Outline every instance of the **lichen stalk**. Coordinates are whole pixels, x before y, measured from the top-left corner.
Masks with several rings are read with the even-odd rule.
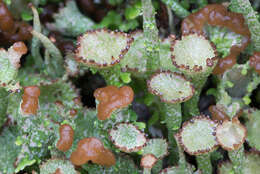
[[[163,160],[161,159],[159,160],[158,160],[152,169],[152,173],[158,173],[162,170],[163,164]]]
[[[256,13],[251,5],[249,0],[231,0],[231,10],[234,10],[235,12],[242,13],[244,17],[245,18],[251,34],[251,39],[253,42],[255,50],[260,51],[260,23],[257,16],[257,13]]]
[[[185,117],[189,118],[191,116],[199,115],[198,102],[200,93],[206,81],[208,76],[210,75],[217,63],[218,58],[217,57],[217,52],[215,46],[202,35],[198,34],[183,34],[181,40],[176,40],[172,41],[171,46],[171,56],[173,65],[177,67],[182,72],[191,80],[195,89],[195,94],[191,100],[185,103],[184,111],[188,111],[185,113]],[[190,45],[191,42],[196,42],[196,46],[194,45]]]
[[[165,120],[166,126],[168,130],[168,136],[169,146],[170,156],[173,163],[177,162],[178,160],[178,149],[176,141],[174,138],[174,137],[181,125],[182,119],[181,108],[181,104],[171,104],[163,103],[162,106],[162,111],[165,116]]]
[[[42,57],[40,53],[40,40],[36,37],[35,36],[32,38],[31,49],[32,55],[35,61],[36,66],[39,68],[41,68],[43,65],[43,61]],[[31,8],[33,13],[33,29],[38,32],[41,33],[41,25],[39,15],[37,9],[33,6],[31,4]]]
[[[143,170],[143,174],[151,174],[151,169],[149,168],[144,168]]]
[[[174,138],[177,146],[179,159],[178,162],[178,166],[180,166],[180,168],[185,168],[183,169],[187,168],[187,165],[185,157],[184,152],[180,144],[179,143],[178,138],[178,134],[175,134]]]
[[[175,0],[162,0],[162,2],[163,2],[173,10],[178,17],[184,18],[190,14],[189,11],[186,10],[180,3]]]
[[[212,174],[212,166],[210,158],[210,153],[206,153],[208,154],[204,154],[196,156],[197,164],[198,164],[198,168],[201,169],[203,174]]]
[[[192,98],[186,102],[185,101],[183,108],[184,106],[184,119],[185,121],[189,119],[190,119],[191,116],[195,116],[200,114],[199,108],[198,106],[200,95],[201,92],[203,87],[207,80],[207,76],[203,77],[199,77],[201,78],[192,77],[194,78],[191,80],[194,87],[196,89],[194,94]]]
[[[52,58],[51,60],[52,64],[55,68],[55,73],[57,77],[61,77],[64,71],[65,71],[64,66],[63,68],[64,62],[63,57],[59,49],[44,35],[34,30],[31,31],[31,32],[33,36],[37,37],[43,44],[45,48],[49,51],[50,55]]]
[[[244,148],[243,146],[237,150],[229,151],[228,154],[231,161],[233,165],[233,168],[236,174],[243,174],[243,162],[245,161],[245,157]]]
[[[8,101],[9,101],[8,97],[8,93],[4,88],[0,87],[0,129],[1,127],[4,123],[6,119],[6,113],[8,105]]]
[[[160,64],[159,59],[159,44],[158,29],[156,24],[155,15],[156,13],[151,1],[152,0],[142,0],[143,16],[143,28],[145,40],[145,45],[147,53],[147,54],[150,59],[147,64],[147,69],[151,71],[155,71]]]
[[[184,108],[183,111],[183,120],[186,121],[188,120],[193,116],[199,115],[200,113],[198,106],[198,105],[200,94],[201,93],[197,91],[196,90],[194,95],[191,99],[184,103],[183,108]]]

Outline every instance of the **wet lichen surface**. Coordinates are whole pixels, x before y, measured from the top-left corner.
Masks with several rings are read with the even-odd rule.
[[[0,174],[149,174],[258,174],[260,170],[260,136],[259,132],[260,120],[260,25],[259,19],[260,0],[138,0],[127,1],[119,0],[14,0],[0,0]]]

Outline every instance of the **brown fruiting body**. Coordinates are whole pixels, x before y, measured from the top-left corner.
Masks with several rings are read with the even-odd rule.
[[[40,90],[38,86],[29,86],[24,88],[24,93],[22,97],[21,109],[22,109],[23,114],[30,115],[35,115],[37,114],[38,106],[38,99],[40,95]]]
[[[14,67],[18,69],[20,66],[20,57],[25,54],[26,54],[28,50],[25,44],[23,43],[25,42],[18,41],[20,42],[15,42],[11,48],[13,48],[13,51],[16,52],[17,55],[18,53],[19,57],[18,59],[12,59],[13,57],[10,59],[9,59],[11,63]],[[9,53],[9,50],[8,51]]]
[[[196,33],[201,34],[205,34],[203,30],[204,25],[207,24],[215,26],[226,27],[230,30],[245,37],[243,39],[241,45],[235,45],[231,47],[230,54],[224,58],[220,59],[213,72],[213,74],[221,74],[225,72],[225,70],[231,68],[236,62],[236,58],[240,53],[242,51],[246,48],[250,41],[250,32],[246,24],[242,14],[231,12],[228,11],[226,7],[220,4],[210,4],[201,9],[185,18],[182,22],[181,31],[182,29],[182,34]]]
[[[211,118],[212,120],[222,122],[226,120],[229,120],[229,118],[227,114],[215,105],[211,105],[209,108],[209,110],[212,116]]]
[[[229,56],[226,57],[221,59],[219,59],[217,66],[216,64],[216,68],[214,68],[213,73],[213,74],[217,75],[218,74],[223,74],[227,69],[231,69],[236,63],[236,55],[235,57]]]
[[[254,67],[254,69],[260,76],[260,52],[254,52],[253,56],[250,57],[250,60],[249,63],[250,61],[250,65],[253,69]]]
[[[58,170],[57,168],[54,174],[63,174],[60,169],[59,167]]]
[[[0,27],[1,31],[3,31],[7,32],[11,30],[12,30],[12,29],[14,26],[14,20],[10,12],[2,0],[0,0]]]
[[[29,30],[31,27],[30,25],[24,22],[16,21],[15,22],[12,15],[2,0],[0,0],[0,43],[3,44],[11,44],[18,41],[25,41],[31,39],[32,36],[31,35],[29,31]]]
[[[75,115],[76,117],[77,111],[76,109],[70,109],[70,116],[74,117]]]
[[[56,146],[60,151],[67,152],[65,151],[69,150],[72,145],[74,138],[74,132],[73,128],[69,125],[68,124],[64,124],[60,126],[59,130],[59,134],[60,138],[57,143]]]
[[[79,97],[75,97],[74,99],[73,97],[73,102],[77,105],[82,105],[81,100],[81,98]]]
[[[141,158],[141,162],[140,166],[144,168],[149,168],[151,169],[156,163],[158,159],[152,154],[147,154],[145,155]]]
[[[127,106],[132,102],[134,97],[134,93],[131,87],[127,86],[125,86],[118,88],[114,86],[106,86],[108,87],[100,88],[96,89],[94,93],[94,97],[99,101],[98,108],[97,106],[98,115],[97,115],[99,120],[104,120],[110,117],[113,111]]]
[[[25,43],[20,41],[13,44],[13,46],[14,51],[15,51],[22,55],[26,54],[28,50],[25,44],[23,44]]]
[[[61,102],[63,101],[58,100],[56,102],[55,100],[55,105],[59,107],[64,107],[63,103]]]
[[[90,137],[92,138],[85,138],[79,141],[77,147],[76,151],[72,152],[71,156],[70,157],[71,162],[75,165],[81,165],[87,163],[88,161],[92,161],[92,162],[100,165],[109,166],[115,165],[116,161],[114,154],[109,150],[104,148],[104,146],[102,142],[98,139],[94,137]]]

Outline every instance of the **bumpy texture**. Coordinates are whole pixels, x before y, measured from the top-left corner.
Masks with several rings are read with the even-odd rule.
[[[15,167],[13,164],[15,164],[17,156],[20,152],[21,151],[21,147],[17,146],[15,143],[16,138],[19,134],[18,133],[17,128],[13,127],[8,127],[10,128],[6,128],[1,132],[0,137],[0,145],[1,143],[0,150],[0,154],[1,152],[0,159],[0,166],[1,172],[8,174],[13,174],[15,170],[16,165]]]
[[[260,1],[236,0],[225,1],[221,0],[208,1],[204,0],[163,0],[159,1],[147,0],[124,1],[120,0],[95,1],[89,0],[64,1],[60,0],[0,0],[0,47],[0,72],[0,174],[26,173],[57,174],[78,174],[82,173],[97,174],[202,174],[212,174],[218,169],[219,173],[252,174],[259,174],[259,156],[255,152],[259,150],[259,111],[250,107],[258,107],[259,99],[260,69],[259,62],[259,27],[258,14],[254,10],[260,10]],[[218,161],[230,161],[217,167]]]
[[[149,79],[147,83],[148,89],[152,94],[160,96],[160,98],[163,102],[170,103],[180,103],[190,99],[193,96],[194,92],[194,88],[191,83],[191,82],[185,79],[185,77],[180,74],[176,73],[166,72],[160,72],[155,74]]]
[[[248,142],[250,145],[258,150],[260,150],[260,135],[258,130],[260,123],[260,119],[259,114],[260,116],[260,111],[258,110],[249,110],[249,113],[245,115],[247,115],[247,119],[248,119],[246,123],[247,132],[248,134],[247,138]]]
[[[209,71],[209,69],[214,68],[217,62],[217,54],[215,50],[215,46],[212,44],[201,35],[195,34],[191,34],[187,35],[183,35],[181,40],[174,40],[171,48],[172,54],[172,60],[174,65],[186,73],[194,74]]]
[[[246,159],[245,159],[242,165],[243,169],[242,173],[253,174],[257,174],[259,172],[259,168],[260,164],[259,155],[254,153],[249,153],[244,155]],[[228,174],[232,172],[234,172],[234,166],[229,162],[224,162],[220,164],[218,168],[218,173],[221,174]]]
[[[196,155],[206,153],[213,150],[218,144],[216,140],[215,134],[217,124],[208,118],[201,116],[203,117],[195,117],[189,121],[185,122],[182,127],[179,133],[179,139],[178,139],[180,143],[186,152],[192,155]]]
[[[78,38],[78,46],[76,52],[76,60],[85,64],[91,66],[99,67],[112,66],[120,62],[120,61],[124,56],[127,52],[133,40],[128,34],[122,32],[118,32],[102,29],[103,30],[98,30],[88,31],[84,34]]]
[[[43,174],[73,174],[77,174],[76,170],[75,170],[73,165],[68,160],[56,159],[51,159],[43,163],[40,167],[40,173]]]
[[[135,126],[131,124],[123,123],[116,125],[114,128],[109,131],[110,138],[114,145],[121,150],[125,152],[136,152],[144,147],[146,142],[146,139],[143,133]]]

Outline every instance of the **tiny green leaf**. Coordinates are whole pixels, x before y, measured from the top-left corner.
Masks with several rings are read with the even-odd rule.
[[[26,12],[26,11],[22,13],[21,16],[24,21],[31,21],[33,18],[32,14],[28,12]]]
[[[121,73],[120,76],[121,80],[125,83],[126,83],[126,84],[131,82],[131,74],[129,73]]]

